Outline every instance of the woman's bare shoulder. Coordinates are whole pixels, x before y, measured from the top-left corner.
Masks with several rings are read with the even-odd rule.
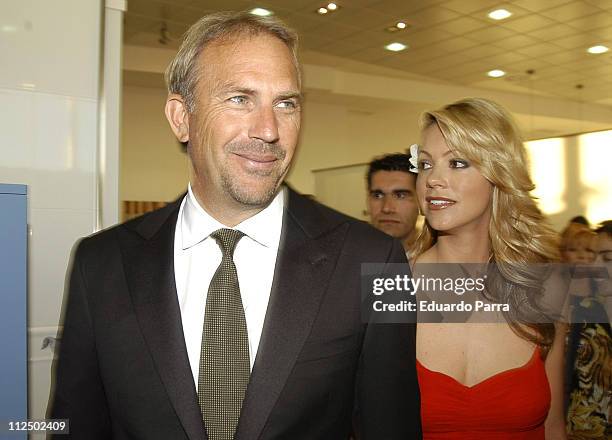
[[[416,257],[414,264],[430,263],[434,263],[437,262],[437,253],[435,247],[433,247],[428,249],[424,252],[423,253]]]

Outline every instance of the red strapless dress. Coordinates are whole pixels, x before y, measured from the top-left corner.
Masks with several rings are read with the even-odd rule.
[[[448,375],[428,369],[417,361],[417,368],[421,397],[421,412],[423,427],[423,440],[544,440],[544,422],[549,411],[551,395],[549,385],[539,350],[536,349],[531,359],[521,367],[501,372],[471,387],[463,385]]]

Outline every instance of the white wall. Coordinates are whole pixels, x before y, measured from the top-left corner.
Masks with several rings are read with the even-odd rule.
[[[315,192],[317,200],[341,212],[358,219],[365,221],[369,221],[369,217],[366,213],[367,205],[367,196],[365,176],[369,165],[364,164],[332,168],[314,172],[315,180]]]
[[[612,218],[612,179],[609,164],[612,159],[612,130],[584,134],[539,140],[525,143],[530,159],[530,173],[536,186],[534,194],[540,201],[540,207],[558,230],[562,229],[573,216],[584,215],[593,225]]]
[[[57,334],[66,271],[72,247],[78,238],[92,233],[99,222],[100,206],[98,198],[100,116],[119,118],[116,114],[109,116],[101,106],[100,85],[102,66],[101,39],[104,8],[101,0],[21,0],[2,2],[0,38],[0,153],[0,182],[28,184],[29,255],[28,260],[29,383],[29,418],[43,418],[47,405],[50,382],[50,367],[53,354],[49,348],[41,350],[42,338]],[[108,0],[116,5],[121,5],[121,0]]]
[[[288,181],[302,192],[315,194],[315,183],[314,170],[369,162],[374,156],[386,153],[404,151],[413,143],[418,142],[418,117],[423,108],[412,105],[389,102],[386,106],[378,103],[368,111],[350,104],[328,104],[308,101],[307,93],[304,109],[301,144],[296,161]],[[363,185],[359,185],[358,191],[363,190]]]
[[[120,153],[121,170],[120,177],[120,200],[171,201],[187,189],[188,176],[187,157],[181,150],[180,145],[172,133],[164,115],[164,107],[167,94],[165,89],[133,86],[128,86],[123,88],[122,135],[122,147]]]

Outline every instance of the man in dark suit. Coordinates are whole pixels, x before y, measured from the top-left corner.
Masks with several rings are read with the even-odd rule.
[[[71,438],[85,439],[347,439],[354,424],[360,439],[420,439],[419,395],[415,369],[415,326],[368,324],[361,317],[360,273],[362,262],[406,263],[402,245],[363,223],[353,220],[302,196],[283,185],[297,144],[301,115],[300,81],[294,33],[280,22],[243,13],[222,13],[204,17],[189,30],[181,49],[167,71],[169,94],[165,113],[179,141],[188,143],[191,182],[186,196],[160,210],[82,240],[75,253],[50,416],[70,419]]]

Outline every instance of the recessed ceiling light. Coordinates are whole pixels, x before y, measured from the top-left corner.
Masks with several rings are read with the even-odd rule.
[[[36,89],[36,85],[33,83],[22,83],[21,86],[23,89],[30,90],[34,90]]]
[[[505,9],[496,9],[498,10],[491,11],[488,15],[489,18],[496,20],[503,20],[510,17],[512,14],[511,12]]]
[[[327,9],[330,11],[334,11],[338,9],[338,5],[334,3],[330,3],[327,5]]]
[[[1,28],[2,31],[8,33],[15,32],[17,31],[17,27],[12,25],[3,25]]]
[[[405,29],[407,26],[408,25],[404,22],[398,22],[396,25],[397,28],[400,29]]]
[[[407,45],[397,42],[393,42],[384,46],[386,50],[397,52],[404,50],[408,47]]]
[[[324,7],[320,7],[317,11],[318,14],[323,15],[328,13],[328,9]]]
[[[490,77],[497,78],[502,77],[507,73],[502,70],[496,69],[490,71],[486,74]]]
[[[262,8],[258,8],[260,7],[256,8],[255,8],[250,11],[251,14],[264,17],[267,16],[273,15],[273,12],[269,10]]]
[[[605,53],[609,51],[609,48],[605,46],[601,45],[595,45],[597,46],[593,46],[587,49],[588,53],[595,54],[600,54]]]

